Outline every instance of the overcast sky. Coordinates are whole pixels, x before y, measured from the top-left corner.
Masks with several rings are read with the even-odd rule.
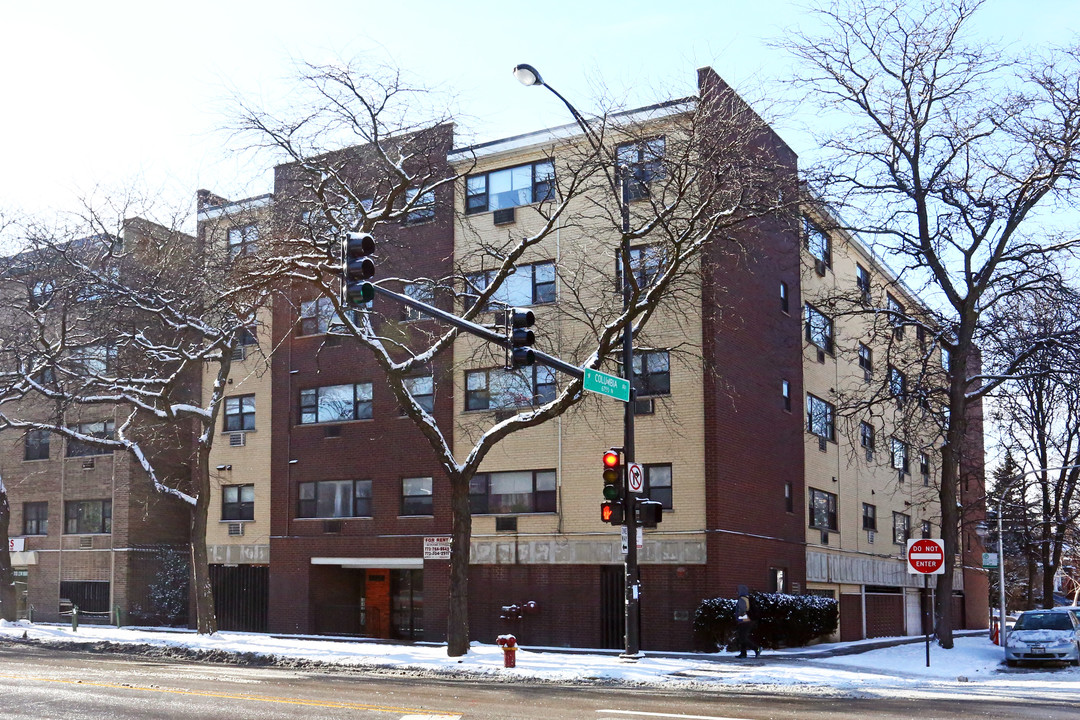
[[[416,82],[453,95],[463,130],[474,140],[490,139],[570,121],[565,111],[549,93],[521,87],[509,72],[516,63],[529,62],[539,68],[547,81],[588,114],[601,84],[634,106],[694,92],[695,68],[709,64],[751,99],[780,93],[775,83],[785,76],[789,62],[765,43],[805,19],[799,3],[788,0],[714,1],[562,0],[520,4],[472,0],[341,1],[179,2],[0,2],[0,136],[4,141],[0,207],[35,212],[69,208],[81,194],[137,186],[193,207],[195,189],[204,187],[234,199],[270,191],[273,177],[269,164],[236,156],[221,128],[229,122],[229,97],[237,93],[251,102],[273,104],[287,94],[295,62],[356,58],[400,67]],[[1050,42],[1066,42],[1078,26],[1075,0],[992,0],[980,23],[988,37],[1033,47]],[[813,119],[797,116],[780,126],[781,133],[803,157],[814,151],[796,125]]]

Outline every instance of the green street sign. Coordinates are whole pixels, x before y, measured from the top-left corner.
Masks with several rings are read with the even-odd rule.
[[[583,389],[625,402],[629,402],[630,396],[630,384],[628,380],[604,373],[599,371],[585,368]]]

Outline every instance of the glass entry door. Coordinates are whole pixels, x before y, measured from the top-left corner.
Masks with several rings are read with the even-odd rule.
[[[391,571],[391,614],[393,634],[396,639],[419,640],[423,638],[423,569],[396,569]]]

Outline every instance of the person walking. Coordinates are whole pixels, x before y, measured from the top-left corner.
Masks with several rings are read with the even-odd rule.
[[[756,657],[760,656],[760,647],[750,638],[754,623],[750,616],[751,604],[748,587],[744,585],[739,585],[737,590],[738,596],[735,613],[736,617],[736,640],[739,651],[738,658],[746,658],[748,649],[753,648]]]

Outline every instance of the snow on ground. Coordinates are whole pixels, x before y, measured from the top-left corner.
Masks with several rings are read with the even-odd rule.
[[[273,636],[248,633],[221,632],[209,637],[188,632],[82,625],[76,633],[69,626],[0,622],[0,640],[26,640],[43,644],[108,643],[180,648],[205,652],[246,653],[274,657],[279,661],[318,662],[364,669],[485,676],[498,681],[581,682],[619,682],[676,689],[733,689],[777,692],[868,696],[982,698],[1011,697],[1071,701],[1080,695],[1080,668],[1063,666],[1005,668],[1001,649],[991,644],[985,635],[957,638],[953,651],[931,645],[931,664],[927,669],[924,643],[903,644],[851,654],[817,658],[805,650],[765,651],[759,659],[737,660],[732,653],[649,655],[635,663],[624,663],[612,654],[527,650],[517,651],[517,668],[503,668],[503,651],[495,645],[475,643],[465,658],[448,658],[443,646]],[[824,648],[850,648],[851,644],[813,647],[819,653]]]

